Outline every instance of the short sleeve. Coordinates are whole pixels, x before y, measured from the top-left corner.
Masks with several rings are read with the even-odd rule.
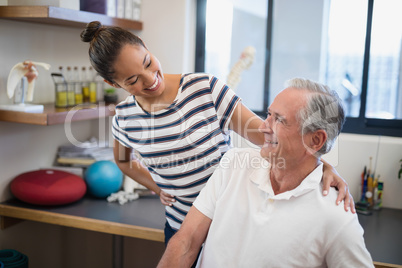
[[[235,93],[235,92],[224,83],[215,77],[211,76],[210,85],[211,92],[218,118],[220,127],[223,131],[227,131],[231,118],[236,107],[241,100]]]
[[[113,117],[112,124],[112,132],[114,139],[115,139],[121,144],[126,147],[131,148],[127,133],[124,131],[122,127],[120,127],[118,118],[119,118],[118,114],[117,114]]]
[[[233,163],[234,151],[237,149],[232,149],[227,152],[222,158],[220,164],[211,176],[206,184],[207,185],[203,188],[193,204],[199,211],[212,220],[214,216],[217,201],[218,201],[221,195],[225,190],[228,183],[230,181],[232,168],[229,166]]]
[[[356,215],[353,215],[349,221],[340,229],[338,234],[334,235],[335,238],[333,242],[330,244],[325,256],[328,267],[351,267],[349,268],[358,267],[374,267],[372,259],[370,254],[365,246],[365,242],[363,236],[363,230],[358,221]],[[340,255],[343,258],[339,258]]]

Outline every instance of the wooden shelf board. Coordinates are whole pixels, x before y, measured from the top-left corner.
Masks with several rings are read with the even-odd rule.
[[[92,104],[86,105],[81,105],[71,108],[58,108],[54,107],[54,104],[45,104],[43,113],[30,113],[4,110],[0,110],[0,121],[40,125],[48,125],[63,124],[66,122],[71,122],[94,119],[107,117],[114,115],[114,105],[109,106]]]
[[[131,30],[142,30],[143,25],[141,21],[137,21],[112,17],[106,15],[84,11],[80,11],[69,9],[50,6],[0,6],[0,18],[24,21],[37,23],[57,25],[83,28],[88,23],[92,21],[99,21],[106,26],[119,26]]]

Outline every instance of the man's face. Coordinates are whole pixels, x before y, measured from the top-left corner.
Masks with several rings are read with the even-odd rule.
[[[274,162],[279,160],[284,161],[286,166],[293,163],[297,163],[302,160],[307,155],[303,140],[305,138],[301,136],[299,123],[296,119],[297,114],[305,105],[307,101],[306,95],[308,94],[307,91],[298,89],[288,88],[278,94],[271,105],[268,110],[268,115],[266,119],[261,125],[259,129],[265,135],[265,141],[260,153],[262,157],[269,161],[274,165]]]

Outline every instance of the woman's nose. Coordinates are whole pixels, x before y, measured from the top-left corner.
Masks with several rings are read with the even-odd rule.
[[[144,76],[144,82],[147,87],[149,87],[153,85],[155,81],[156,73],[154,72],[148,71],[150,72],[147,72]]]

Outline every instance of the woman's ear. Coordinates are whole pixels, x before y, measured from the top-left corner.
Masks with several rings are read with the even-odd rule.
[[[119,85],[105,79],[104,78],[104,82],[105,82],[111,86],[115,88],[121,88]]]

